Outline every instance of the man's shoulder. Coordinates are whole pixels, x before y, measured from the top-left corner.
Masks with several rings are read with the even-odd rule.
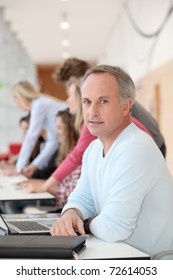
[[[99,149],[101,145],[101,143],[99,139],[96,139],[91,142],[86,150],[88,153],[93,152],[93,151],[96,152],[98,148]]]

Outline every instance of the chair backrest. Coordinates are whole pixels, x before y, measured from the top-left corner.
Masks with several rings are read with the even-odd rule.
[[[170,250],[166,251],[160,252],[152,256],[154,257],[150,258],[153,260],[173,260],[173,250]]]
[[[10,143],[9,145],[9,149],[10,155],[15,155],[19,154],[21,147],[21,143]]]

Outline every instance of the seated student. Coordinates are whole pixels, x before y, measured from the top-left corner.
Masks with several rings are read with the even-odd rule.
[[[23,139],[29,127],[29,114],[25,116],[24,116],[19,119],[19,124],[22,134]],[[18,155],[13,156],[15,155],[11,156],[9,156],[9,160],[0,168],[6,169],[5,168],[10,166],[12,168],[14,167],[15,169],[16,160],[17,162]],[[5,176],[5,171],[4,174]],[[8,171],[7,174],[8,176]]]
[[[165,161],[157,146],[151,137],[136,127],[131,121],[131,108],[135,98],[135,87],[133,81],[127,73],[120,68],[107,65],[100,65],[86,72],[81,85],[84,121],[90,132],[99,139],[93,141],[85,152],[83,159],[81,176],[74,191],[70,195],[67,203],[63,209],[61,216],[52,227],[50,231],[52,235],[76,235],[75,228],[81,234],[90,233],[103,240],[110,242],[116,242],[123,241],[151,255],[164,250],[173,249],[173,180]]]
[[[27,114],[27,115],[20,118],[19,123],[22,133],[23,137],[24,138],[28,130],[29,126],[30,118],[30,114]]]
[[[80,174],[77,167],[81,165],[82,157],[83,153],[86,148],[95,137],[89,135],[87,130],[85,129],[86,132],[81,135],[76,146],[72,152],[57,168],[50,176],[47,181],[43,182],[43,181],[34,180],[30,180],[25,182],[20,183],[19,185],[24,187],[28,192],[43,192],[47,191],[52,194],[56,194],[57,207],[58,211],[62,208],[66,201],[69,195],[74,188],[75,183],[76,184]],[[77,133],[79,134],[81,129],[81,125],[83,124],[83,119],[81,107],[82,103],[81,102],[81,95],[79,87],[79,82],[76,78],[71,78],[69,82],[67,91],[69,96],[67,100],[71,113],[75,115],[75,125]],[[132,117],[132,121],[141,129],[148,133],[149,133],[143,125],[138,121],[133,118]],[[38,176],[37,172],[35,175]],[[66,186],[64,189],[64,185]]]
[[[158,124],[156,121],[152,116],[139,102],[135,101],[132,107],[132,116],[143,124],[153,138],[162,153],[165,158],[166,156],[166,147],[165,140],[161,132]],[[61,82],[61,81],[66,82],[70,79],[71,76],[77,77],[78,79],[80,78],[85,74],[86,70],[90,69],[92,67],[85,61],[80,59],[73,57],[75,58],[70,58],[66,59],[64,63],[59,67],[56,70],[56,71],[54,75],[56,81]]]
[[[47,163],[50,158],[55,152],[57,148],[58,142],[55,131],[55,116],[58,111],[67,108],[67,105],[63,102],[57,99],[42,93],[35,89],[32,84],[27,81],[21,81],[12,87],[12,94],[15,102],[18,107],[25,111],[30,112],[30,123],[29,128],[24,139],[16,165],[15,175],[21,172],[27,177],[31,177],[37,168],[42,168],[47,165]],[[30,164],[29,161],[30,157],[35,146],[38,138],[43,128],[46,130],[47,136],[47,140],[44,147],[34,160]]]
[[[42,128],[39,138],[37,140],[36,144],[34,148],[30,157],[29,162],[30,163],[36,158],[41,151],[44,146],[45,143],[47,138],[46,131],[43,129]],[[30,118],[30,114],[27,115],[20,118],[19,123],[22,133],[23,137],[23,141],[24,139],[26,134],[29,128]],[[10,175],[13,172],[11,171],[14,166],[14,170],[15,169],[15,165],[17,161],[18,157],[18,154],[17,156],[13,156],[7,161],[7,165],[5,166],[11,165]],[[8,175],[8,168],[7,170],[7,174],[5,174],[5,170],[3,175]]]
[[[69,109],[65,109],[67,110],[60,111],[57,113],[55,121],[56,123],[56,133],[59,140],[59,146],[56,152],[53,156],[49,161],[46,168],[41,169],[37,169],[33,175],[32,177],[36,179],[48,179],[48,178],[55,170],[61,163],[71,151],[74,147],[75,146],[78,139],[78,135],[75,129],[74,124],[74,118],[72,114],[70,114]]]

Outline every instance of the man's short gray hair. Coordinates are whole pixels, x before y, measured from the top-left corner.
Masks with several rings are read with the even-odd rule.
[[[133,81],[129,75],[125,70],[120,67],[108,65],[99,65],[87,70],[85,74],[81,80],[81,89],[83,85],[83,84],[88,77],[88,76],[92,74],[107,73],[112,74],[116,79],[118,83],[119,87],[120,100],[123,101],[129,98],[131,98],[134,104],[135,98],[135,86]]]

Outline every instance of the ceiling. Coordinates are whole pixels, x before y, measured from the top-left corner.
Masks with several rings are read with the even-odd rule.
[[[5,18],[10,24],[17,37],[25,48],[34,63],[39,64],[55,64],[60,62],[65,58],[74,56],[88,61],[96,61],[102,54],[109,40],[112,31],[115,26],[118,17],[121,11],[123,0],[71,0],[67,1],[55,0],[0,0],[0,7],[4,7],[4,14]],[[62,30],[59,26],[63,16],[64,14],[71,25],[69,30]],[[69,40],[71,44],[67,47],[63,47],[61,43],[64,39]]]

